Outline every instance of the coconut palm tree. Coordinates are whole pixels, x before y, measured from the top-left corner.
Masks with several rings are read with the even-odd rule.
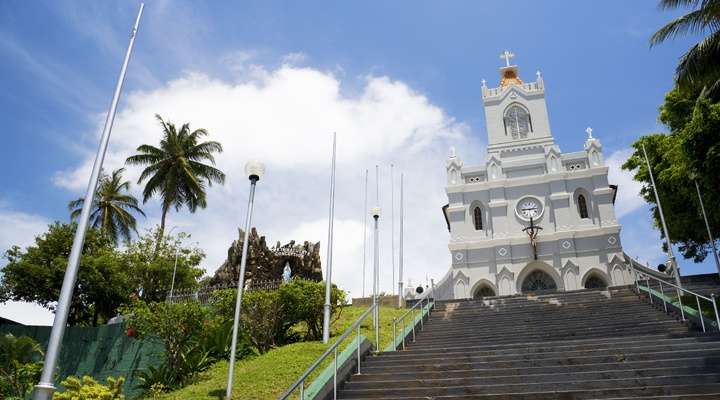
[[[197,129],[191,132],[189,123],[183,124],[178,130],[173,123],[163,121],[162,116],[155,114],[164,132],[159,147],[145,144],[137,148],[138,154],[129,157],[126,162],[131,165],[139,165],[146,166],[137,183],[141,183],[147,178],[147,182],[143,194],[143,202],[147,202],[153,195],[158,195],[161,201],[162,213],[159,236],[163,237],[167,214],[173,206],[177,212],[185,205],[191,213],[198,209],[207,207],[206,194],[206,187],[216,183],[224,184],[226,174],[214,167],[215,161],[213,154],[222,152],[222,145],[215,141],[200,142],[201,138],[209,134],[205,129]],[[213,165],[204,164],[204,160]]]
[[[676,69],[676,79],[679,86],[700,89],[705,88],[706,92],[716,98],[720,97],[720,44],[720,0],[660,0],[660,9],[674,9],[682,7],[691,7],[692,11],[675,19],[656,32],[650,40],[652,47],[670,38],[688,34],[708,34],[702,40],[694,45],[682,56]]]
[[[136,224],[136,219],[132,212],[138,213],[145,216],[144,212],[139,208],[137,199],[128,192],[130,188],[130,181],[124,181],[122,175],[125,169],[121,168],[113,171],[110,176],[102,172],[93,202],[90,217],[91,225],[115,240],[121,239],[130,240],[131,230],[137,233]],[[85,199],[80,198],[69,203],[69,208],[71,212],[71,219],[77,219],[81,212]]]

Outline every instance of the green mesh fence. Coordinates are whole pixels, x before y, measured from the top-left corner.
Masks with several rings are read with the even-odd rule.
[[[143,392],[135,387],[139,384],[137,372],[145,369],[149,366],[158,366],[161,361],[164,348],[160,342],[152,340],[138,340],[127,336],[124,324],[116,324],[97,327],[68,327],[65,332],[57,369],[56,384],[71,375],[81,376],[88,375],[103,383],[108,376],[118,377],[123,375],[126,379],[124,390],[127,398],[136,398]],[[0,325],[0,333],[10,333],[17,336],[28,336],[33,338],[37,341],[46,349],[51,327],[41,326]]]

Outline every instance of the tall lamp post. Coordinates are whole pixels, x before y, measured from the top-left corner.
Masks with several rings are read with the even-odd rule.
[[[244,239],[241,256],[240,272],[238,280],[238,284],[236,302],[233,325],[233,332],[231,344],[230,358],[225,399],[230,400],[232,395],[232,385],[236,352],[238,331],[243,289],[244,285],[244,277],[247,259],[249,236],[253,209],[256,184],[264,174],[265,168],[263,164],[258,161],[249,161],[245,167],[245,171],[250,181],[250,190],[248,198],[248,204],[245,224]]]
[[[376,343],[376,351],[379,351],[379,317],[380,319],[378,303],[379,279],[379,219],[381,211],[380,207],[375,207],[370,211],[374,220],[374,253],[373,284],[373,305],[376,306],[374,310],[374,327]]]
[[[49,340],[40,381],[35,387],[34,400],[51,400],[55,389],[53,382],[53,377],[64,334],[76,280],[91,208],[105,156],[124,80],[144,7],[144,3],[141,3],[130,37],[124,60],[105,122],[97,154],[92,169],[83,205],[76,230],[59,298],[55,316]]]

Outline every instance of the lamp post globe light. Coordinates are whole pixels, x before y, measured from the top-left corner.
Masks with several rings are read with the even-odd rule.
[[[249,234],[254,203],[254,199],[256,184],[263,176],[265,172],[265,166],[260,162],[256,160],[252,160],[245,164],[245,171],[250,181],[250,190],[248,198],[248,204],[245,225],[244,238],[241,256],[241,261],[238,282],[236,302],[233,325],[233,330],[230,354],[230,361],[228,371],[226,394],[225,399],[230,400],[232,395],[232,386],[238,330],[239,321],[244,283],[244,277],[248,250]]]

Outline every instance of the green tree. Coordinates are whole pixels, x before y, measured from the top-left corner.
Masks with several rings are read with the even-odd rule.
[[[57,222],[49,226],[47,232],[36,237],[35,243],[24,250],[17,246],[12,247],[4,254],[8,261],[0,278],[0,302],[11,300],[34,302],[54,311],[54,303],[58,300],[77,224],[62,224]],[[129,279],[129,270],[121,254],[115,250],[113,240],[96,229],[90,227],[86,235],[75,288],[68,318],[69,325],[96,325],[113,316],[118,305],[126,301],[132,289]]]
[[[117,241],[121,239],[130,240],[131,230],[137,233],[136,224],[136,219],[132,212],[138,213],[145,216],[144,212],[138,207],[138,200],[128,193],[130,189],[130,181],[123,181],[124,167],[113,171],[111,175],[101,174],[93,202],[90,217],[91,225]],[[76,220],[80,215],[85,199],[80,198],[69,203],[69,208],[71,212],[71,219]]]
[[[205,255],[200,249],[193,247],[182,247],[182,242],[191,236],[181,233],[176,237],[161,236],[158,231],[149,231],[135,241],[128,243],[124,254],[125,260],[131,272],[130,282],[135,291],[140,294],[142,299],[149,302],[158,301],[164,301],[169,293],[177,255],[177,269],[175,279],[175,290],[194,289],[198,287],[198,280],[205,272],[199,266]]]
[[[25,398],[26,394],[31,390],[33,384],[39,380],[43,364],[41,358],[43,354],[40,345],[31,338],[26,336],[17,337],[9,333],[0,336],[0,398],[10,397],[21,398]]]
[[[160,196],[162,213],[159,234],[161,238],[164,233],[167,213],[173,206],[177,212],[184,206],[192,212],[207,206],[206,195],[206,187],[216,183],[224,184],[225,174],[215,167],[214,153],[222,153],[222,145],[215,141],[199,141],[209,133],[204,129],[197,129],[191,132],[189,123],[185,123],[178,130],[174,124],[163,120],[160,116],[155,115],[163,130],[163,136],[158,147],[146,144],[137,147],[138,154],[129,157],[126,162],[131,165],[146,166],[137,183],[147,180],[143,193],[143,202],[147,202],[153,195]],[[202,163],[209,162],[213,165]]]
[[[684,257],[700,262],[707,256],[711,248],[703,220],[694,182],[697,181],[701,189],[711,230],[716,233],[720,231],[720,212],[711,205],[720,204],[720,175],[715,171],[720,162],[720,105],[708,99],[698,97],[698,93],[676,88],[669,92],[660,111],[660,121],[670,128],[670,134],[655,134],[642,137],[632,145],[636,151],[623,165],[624,169],[634,171],[634,179],[644,184],[641,194],[647,202],[653,205],[651,210],[655,226],[660,227],[659,214],[642,151],[644,145],[652,166],[658,192],[660,196],[672,243],[677,244]]]
[[[688,34],[708,34],[702,40],[694,45],[681,57],[676,70],[676,79],[679,86],[683,88],[701,88],[706,87],[709,94],[716,98],[720,98],[720,37],[720,0],[660,0],[661,9],[692,8],[690,12],[675,19],[664,26],[653,35],[650,42],[654,46],[671,38]]]

